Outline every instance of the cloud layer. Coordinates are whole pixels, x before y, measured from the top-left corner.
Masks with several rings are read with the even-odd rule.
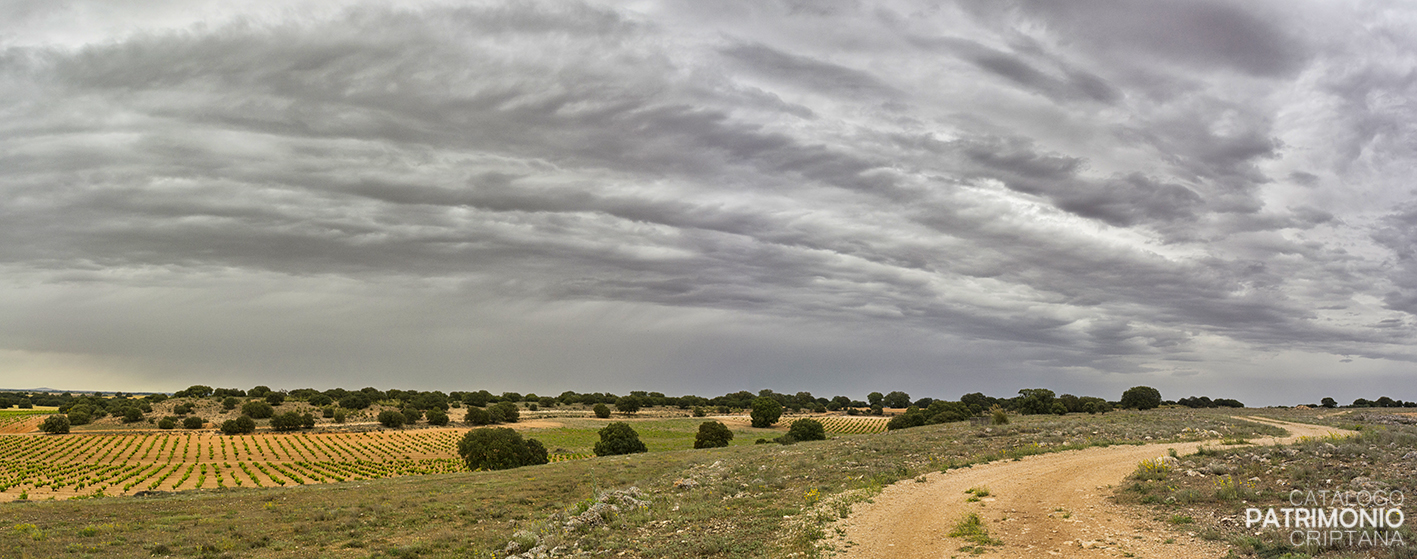
[[[1372,396],[1412,363],[1417,291],[1417,202],[1406,179],[1413,169],[1413,11],[1377,2],[1347,9],[1286,3],[971,2],[864,5],[851,2],[667,2],[625,7],[567,2],[463,4],[229,7],[183,3],[127,11],[77,2],[13,4],[0,44],[0,313],[21,318],[0,323],[0,363],[11,385],[90,384],[178,389],[195,375],[209,384],[376,385],[453,389],[726,391],[751,386],[849,392],[896,386],[948,398],[973,389],[1006,395],[1027,383],[1103,395],[1139,383],[1175,393],[1270,399],[1283,379],[1306,378],[1345,397]],[[1292,386],[1269,404],[1319,399]]]

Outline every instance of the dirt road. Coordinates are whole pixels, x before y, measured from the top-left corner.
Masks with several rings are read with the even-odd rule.
[[[845,532],[832,543],[848,558],[930,558],[971,557],[971,553],[958,550],[968,542],[946,536],[965,513],[974,511],[985,521],[990,535],[1003,541],[1003,546],[989,547],[983,557],[1024,558],[1049,557],[1223,557],[1225,545],[1191,536],[1177,536],[1161,524],[1107,500],[1112,487],[1119,486],[1142,460],[1165,455],[1169,447],[1181,453],[1193,453],[1200,442],[1083,449],[1028,457],[1018,461],[999,462],[928,475],[924,483],[909,480],[890,485],[870,503],[858,504],[850,516],[834,525]],[[1257,439],[1258,445],[1290,442],[1301,436],[1320,436],[1344,430],[1245,417],[1289,430],[1288,437]],[[990,495],[975,503],[966,502],[966,489],[988,487]]]

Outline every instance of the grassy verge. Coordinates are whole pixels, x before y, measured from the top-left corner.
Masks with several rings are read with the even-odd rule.
[[[1303,504],[1310,491],[1347,492],[1397,491],[1412,496],[1417,487],[1412,471],[1417,458],[1417,426],[1381,424],[1393,421],[1380,414],[1344,414],[1339,424],[1334,417],[1316,418],[1325,411],[1288,412],[1277,417],[1285,420],[1324,423],[1360,431],[1356,436],[1310,439],[1283,446],[1204,446],[1195,454],[1180,456],[1175,465],[1164,469],[1143,464],[1113,496],[1117,502],[1147,507],[1155,518],[1173,526],[1175,530],[1231,543],[1241,555],[1271,558],[1344,557],[1417,558],[1417,540],[1408,521],[1399,531],[1405,546],[1357,545],[1345,538],[1335,542],[1327,537],[1317,544],[1307,541],[1307,534],[1291,540],[1293,528],[1264,527],[1262,522],[1247,526],[1247,509],[1276,510],[1297,505],[1290,500],[1297,494],[1301,506],[1311,508],[1320,504]],[[1265,416],[1277,416],[1266,409]]]
[[[149,498],[117,498],[7,504],[0,507],[0,557],[181,555],[251,557],[501,557],[513,541],[518,549],[561,547],[560,555],[597,554],[631,557],[773,557],[814,556],[826,523],[849,513],[852,504],[872,497],[882,486],[928,472],[1070,448],[1188,439],[1199,429],[1236,437],[1269,434],[1275,429],[1231,419],[1226,415],[1184,409],[1085,415],[1020,417],[1005,426],[939,425],[786,446],[745,444],[712,450],[684,450],[570,461],[506,471],[447,474],[287,488],[206,490]],[[637,486],[644,508],[605,500],[608,491]],[[577,521],[598,503],[616,505],[618,511],[599,506],[601,522]],[[665,437],[671,439],[693,435],[688,426]],[[667,432],[682,428],[671,422],[662,426]],[[734,442],[747,443],[756,438],[739,435]]]

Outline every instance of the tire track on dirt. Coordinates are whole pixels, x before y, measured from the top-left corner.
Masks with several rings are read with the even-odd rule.
[[[844,535],[832,542],[844,557],[866,559],[971,557],[971,552],[959,550],[969,542],[947,536],[964,514],[974,511],[984,520],[990,535],[1003,541],[1003,545],[988,547],[982,557],[1029,558],[1052,556],[1071,557],[1117,557],[1128,553],[1136,557],[1217,557],[1226,554],[1227,545],[1190,536],[1178,536],[1159,522],[1139,516],[1135,510],[1109,502],[1112,487],[1120,485],[1142,460],[1165,455],[1169,448],[1181,453],[1194,453],[1197,447],[1214,441],[1101,447],[1030,456],[1017,461],[1003,461],[924,476],[924,481],[906,480],[890,485],[869,503],[856,504],[850,516],[834,524]],[[1289,436],[1258,439],[1257,444],[1278,444],[1292,442],[1303,436],[1352,433],[1342,429],[1249,417],[1235,418],[1286,428]],[[991,495],[971,504],[965,491],[975,487],[987,487]]]

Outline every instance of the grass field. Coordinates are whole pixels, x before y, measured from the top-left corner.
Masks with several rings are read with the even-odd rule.
[[[202,489],[154,497],[37,501],[0,505],[0,557],[183,555],[247,557],[487,557],[514,541],[528,540],[574,552],[645,557],[784,557],[794,553],[811,554],[824,521],[884,485],[931,471],[1067,448],[1189,437],[1188,429],[1214,430],[1233,437],[1275,432],[1272,428],[1231,419],[1225,414],[1185,409],[1086,415],[1020,417],[1006,426],[937,425],[884,433],[835,436],[832,440],[787,446],[750,444],[759,437],[754,429],[738,428],[733,447],[707,450],[664,450],[641,455],[570,460],[541,466],[494,472],[460,472],[255,489],[249,484],[212,489],[211,474]],[[257,444],[258,437],[237,437],[227,442],[227,462],[236,457],[333,457],[333,444],[315,444],[316,435],[271,435]],[[645,492],[648,508],[623,510],[600,525],[565,529],[567,518],[584,512],[598,493],[634,485]],[[700,419],[652,420],[637,422],[653,448],[689,447]],[[583,449],[593,425],[566,424],[563,428],[525,431],[547,441],[548,449]],[[171,456],[194,457],[221,464],[221,447],[173,434],[159,464]],[[437,448],[439,438],[430,436],[422,447],[416,431],[384,436],[410,450]],[[138,444],[117,438],[85,456],[130,455]],[[204,462],[188,463],[164,482],[167,486]],[[347,452],[357,452],[353,439],[343,444]],[[317,454],[301,454],[301,441]],[[180,437],[183,450],[171,451]],[[201,475],[198,466],[186,483]]]

